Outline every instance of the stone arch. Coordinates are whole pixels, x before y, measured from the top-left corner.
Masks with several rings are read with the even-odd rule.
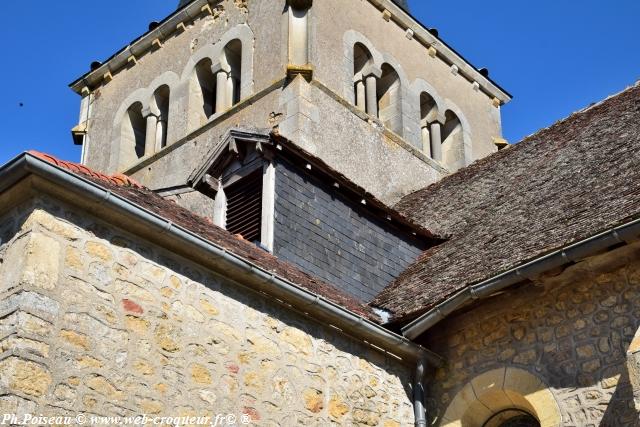
[[[182,72],[180,79],[181,84],[186,85],[193,74],[196,65],[204,59],[209,58],[215,64],[217,63],[222,54],[224,48],[232,41],[237,39],[242,45],[241,68],[242,68],[240,93],[242,99],[253,95],[253,64],[254,34],[250,27],[245,24],[240,24],[228,30],[215,44],[210,44],[203,47],[192,54]]]
[[[367,70],[373,69],[373,57],[370,51],[366,46],[359,42],[357,42],[353,48],[353,67],[352,72],[353,84],[352,88],[356,107],[362,111],[366,111],[367,100],[366,85],[365,81]]]
[[[232,60],[239,75],[234,76],[236,83],[228,83],[234,85],[236,94],[233,99],[237,102],[252,95],[254,90],[253,77],[253,52],[254,34],[248,25],[240,24],[228,30],[215,44],[207,45],[198,50],[189,58],[180,78],[181,85],[186,88],[187,98],[187,131],[192,131],[202,126],[215,114],[221,113],[223,111],[215,111],[215,104],[213,100],[217,87],[217,82],[213,70],[217,69],[232,72],[229,61],[229,50],[237,52],[240,61]]]
[[[120,126],[120,163],[127,165],[132,164],[137,160],[145,156],[146,121],[143,115],[143,104],[138,101],[128,107]]]
[[[382,64],[377,64],[381,69],[383,64],[387,64],[393,68],[398,75],[401,83],[405,91],[409,89],[410,87],[407,75],[399,61],[397,61],[393,55],[386,53],[382,53]]]
[[[436,89],[426,81],[422,79],[417,79],[411,84],[410,88],[411,94],[412,94],[416,104],[419,105],[421,95],[424,93],[428,94],[434,101],[436,105],[439,116],[433,119],[442,121],[444,119],[443,115],[446,110],[445,102]]]
[[[381,70],[385,64],[393,68],[393,69],[397,74],[399,79],[400,85],[398,104],[399,112],[399,122],[392,127],[388,127],[394,132],[405,139],[412,141],[416,138],[413,135],[414,129],[411,128],[411,123],[412,109],[409,100],[410,86],[408,78],[403,68],[392,54],[384,53],[382,55],[383,62],[380,66]]]
[[[240,89],[242,81],[241,77],[242,71],[242,51],[243,53],[242,42],[238,39],[233,39],[226,44],[223,49],[221,54],[220,61],[222,68],[229,70],[228,87],[227,93],[229,98],[227,102],[230,107],[236,104],[240,101],[241,97]]]
[[[180,77],[176,73],[171,71],[167,71],[161,75],[156,78],[149,84],[147,92],[148,99],[146,104],[150,107],[152,113],[156,114],[160,113],[155,108],[153,100],[154,94],[159,88],[163,86],[167,86],[172,94],[176,91],[180,83]]]
[[[503,367],[480,374],[467,383],[456,395],[447,408],[441,420],[439,425],[443,427],[481,427],[498,414],[504,414],[510,417],[508,410],[512,410],[513,415],[525,413],[530,415],[537,419],[541,427],[556,427],[561,425],[562,418],[557,401],[547,385],[535,375],[523,369],[511,367]]]
[[[356,42],[353,48],[353,74],[356,75],[361,74],[366,65],[373,65],[373,56],[370,50],[363,44],[359,42]]]
[[[252,95],[254,90],[253,73],[253,69],[254,33],[248,25],[244,24],[239,24],[226,32],[217,43],[220,47],[221,51],[232,41],[237,40],[241,45],[242,54],[241,54],[240,95],[239,99],[243,99]]]
[[[149,108],[149,103],[151,96],[148,88],[141,88],[133,92],[128,96],[125,99],[120,105],[114,116],[113,128],[117,128],[121,124],[124,117],[127,111],[130,106],[137,102],[141,103],[143,109]]]
[[[402,82],[400,76],[394,67],[385,62],[381,67],[382,73],[377,85],[378,117],[386,127],[399,135],[403,133],[403,107],[402,102],[403,98],[402,94],[403,88]]]
[[[199,128],[207,123],[208,119],[215,113],[215,96],[217,85],[216,77],[213,71],[213,60],[207,56],[196,63],[194,70],[188,81],[187,118],[187,130],[192,131]]]
[[[155,151],[159,151],[175,139],[169,137],[169,132],[175,127],[169,119],[178,117],[179,111],[179,104],[174,102],[180,82],[180,77],[172,71],[168,71],[153,80],[149,86],[147,95],[149,98],[147,103],[150,112],[158,117],[156,144]]]
[[[350,30],[345,33],[343,39],[345,63],[343,76],[344,84],[344,96],[350,103],[355,105],[356,100],[353,85],[354,70],[355,66],[354,61],[355,56],[354,51],[356,45],[362,45],[371,55],[372,65],[379,68],[384,61],[383,56],[375,48],[372,42],[362,34],[354,30]]]
[[[120,171],[124,168],[133,164],[140,156],[137,155],[135,148],[132,150],[133,133],[133,130],[128,127],[131,123],[130,109],[135,105],[140,107],[140,111],[143,111],[149,107],[150,96],[148,88],[141,88],[130,94],[121,104],[114,117],[113,128],[113,137],[116,156],[112,157],[111,163],[112,169]]]
[[[442,142],[443,162],[446,168],[452,172],[471,164],[473,158],[472,143],[472,131],[469,123],[462,111],[453,103],[447,99],[444,102],[443,118]],[[455,124],[456,119],[459,123],[459,127]]]

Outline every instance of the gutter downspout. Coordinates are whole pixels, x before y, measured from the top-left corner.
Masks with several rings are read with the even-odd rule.
[[[437,367],[442,366],[443,360],[440,356],[400,335],[394,333],[371,321],[266,270],[236,255],[221,247],[178,226],[156,214],[145,209],[80,176],[25,152],[0,169],[0,193],[30,173],[80,192],[83,196],[81,200],[87,200],[92,207],[109,204],[121,213],[145,223],[154,234],[167,234],[190,247],[204,251],[208,254],[221,259],[246,274],[258,278],[254,291],[263,292],[292,302],[294,307],[303,308],[303,312],[314,310],[318,313],[336,319],[339,325],[350,328],[354,336],[366,345],[375,347],[384,352],[391,349],[400,356],[413,360],[425,360]]]
[[[637,219],[581,241],[567,246],[516,268],[507,271],[482,282],[463,289],[410,323],[402,328],[402,334],[409,339],[414,339],[432,327],[469,301],[488,297],[526,279],[532,279],[548,271],[562,266],[570,262],[576,262],[603,251],[616,244],[632,242],[640,237],[640,219]]]
[[[425,390],[424,378],[427,364],[427,359],[419,359],[417,362],[415,375],[413,395],[415,424],[416,427],[427,427],[427,419],[425,399],[426,395]]]

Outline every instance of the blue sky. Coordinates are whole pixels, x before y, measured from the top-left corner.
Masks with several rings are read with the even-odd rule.
[[[475,1],[410,0],[413,14],[427,26],[438,28],[443,39],[476,66],[489,68],[493,78],[514,96],[514,100],[503,108],[504,137],[513,142],[633,83],[640,78],[640,57],[638,53],[640,5],[639,0],[613,0],[606,2],[591,0],[546,0],[530,1],[496,0],[479,3]],[[4,41],[0,77],[3,87],[0,103],[0,126],[3,131],[0,143],[0,165],[28,148],[44,151],[69,160],[79,161],[80,149],[72,145],[69,130],[77,123],[79,99],[66,85],[87,70],[91,61],[104,59],[144,32],[149,22],[162,19],[175,8],[178,0],[112,0],[106,8],[103,3],[75,0],[36,2],[0,1],[0,16],[8,17],[0,28],[0,39]]]

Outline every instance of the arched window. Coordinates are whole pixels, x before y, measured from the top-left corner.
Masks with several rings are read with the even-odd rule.
[[[445,123],[442,130],[442,156],[444,165],[450,170],[453,171],[463,167],[465,162],[464,147],[464,141],[463,128],[460,120],[456,114],[450,110],[447,110],[445,114]]]
[[[551,390],[537,377],[522,369],[510,367],[502,367],[481,374],[472,379],[459,390],[441,416],[439,426],[444,427],[464,426],[471,427],[555,427],[561,425],[561,417],[559,407]]]
[[[378,111],[378,117],[387,128],[400,135],[402,134],[402,120],[401,97],[401,85],[398,73],[388,64],[383,64],[381,77],[378,82],[377,87]]]
[[[436,118],[438,112],[436,103],[433,97],[426,92],[422,92],[420,96],[421,131],[423,152],[430,157],[439,160],[435,157],[438,157],[439,147],[432,147],[431,125]],[[434,143],[439,143],[441,142],[434,139]]]
[[[353,73],[354,79],[354,97],[356,106],[362,111],[366,111],[366,96],[365,79],[367,76],[363,75],[363,71],[365,68],[373,63],[372,55],[368,49],[361,43],[356,43],[354,47],[354,69]]]
[[[120,142],[121,157],[120,164],[124,166],[133,164],[137,159],[141,158],[145,155],[146,121],[142,113],[142,103],[136,102],[128,108],[128,109],[121,126],[121,144]]]
[[[225,45],[214,62],[211,58],[204,58],[196,64],[195,69],[190,81],[189,92],[189,119],[188,124],[189,130],[194,130],[204,125],[215,114],[220,114],[239,102],[241,98],[243,63],[242,41],[235,39]]]
[[[167,143],[168,122],[169,110],[170,90],[167,85],[164,85],[155,90],[153,97],[153,101],[158,112],[155,143],[155,151],[159,150],[165,147]]]
[[[207,121],[215,112],[216,77],[214,75],[212,69],[212,62],[210,58],[205,58],[196,65],[195,70],[191,78],[189,86],[189,113],[188,118],[189,130],[194,130],[204,125]]]
[[[221,68],[228,71],[226,93],[226,108],[229,108],[239,102],[241,98],[241,92],[240,94],[241,85],[242,63],[242,43],[236,39],[228,43],[224,48],[222,56],[220,60],[221,64]]]

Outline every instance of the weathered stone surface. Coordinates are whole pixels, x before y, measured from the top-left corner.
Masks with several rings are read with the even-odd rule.
[[[50,372],[46,367],[30,361],[22,360],[16,357],[10,357],[0,362],[0,385],[7,388],[8,390],[17,392],[34,397],[40,397],[46,394],[52,382],[52,377]]]
[[[62,330],[59,335],[62,340],[75,347],[85,350],[90,350],[90,342],[89,338],[85,335],[69,330]]]
[[[235,290],[235,285],[181,260],[174,261],[159,249],[140,241],[135,252],[131,250],[136,238],[113,233],[128,242],[129,248],[108,243],[114,239],[106,225],[93,223],[86,217],[84,226],[92,231],[74,228],[74,235],[42,234],[57,251],[59,282],[65,285],[41,290],[46,295],[33,291],[17,292],[0,301],[0,312],[11,313],[0,319],[0,336],[10,335],[0,342],[0,350],[21,351],[44,359],[42,364],[13,357],[0,361],[0,388],[39,400],[27,408],[31,413],[48,412],[49,405],[70,410],[110,415],[125,414],[129,411],[166,416],[185,413],[201,416],[215,410],[241,415],[240,411],[250,415],[256,424],[287,425],[291,422],[325,425],[332,421],[340,425],[383,425],[387,421],[413,423],[409,397],[405,391],[412,371],[392,358],[386,358],[368,346],[253,294]],[[17,250],[4,264],[18,265],[24,251]],[[7,405],[25,405],[16,399],[6,398]],[[52,215],[47,230],[57,230]]]
[[[46,289],[52,289],[56,286],[58,279],[60,260],[60,244],[52,238],[40,233],[33,233],[29,238],[24,257],[24,263],[22,273],[22,284],[26,286],[31,286]]]
[[[442,416],[450,405],[458,405],[460,400],[437,399],[441,396],[456,396],[464,385],[478,376],[496,369],[517,365],[536,375],[536,384],[516,384],[518,388],[532,391],[527,395],[509,394],[512,402],[522,398],[522,403],[538,411],[537,416],[550,412],[543,407],[550,401],[556,401],[562,415],[563,425],[633,425],[640,415],[640,392],[632,391],[629,382],[639,384],[638,369],[630,360],[630,343],[640,324],[640,313],[626,301],[640,301],[640,288],[630,280],[640,267],[636,244],[588,260],[566,270],[561,274],[546,278],[538,285],[546,290],[542,293],[530,284],[475,308],[456,319],[442,322],[430,332],[426,345],[442,354],[448,360],[447,367],[437,372],[430,386],[431,402],[429,412],[433,417]],[[502,398],[493,394],[478,400],[473,393],[460,409],[474,414],[473,402],[481,402],[484,407]],[[511,333],[505,340],[496,340],[500,327],[508,327]],[[482,389],[474,391],[482,396]],[[539,398],[552,395],[551,399]]]
[[[319,390],[307,389],[303,392],[303,396],[305,404],[305,408],[309,411],[313,413],[321,412],[324,406],[324,402],[323,393]]]

